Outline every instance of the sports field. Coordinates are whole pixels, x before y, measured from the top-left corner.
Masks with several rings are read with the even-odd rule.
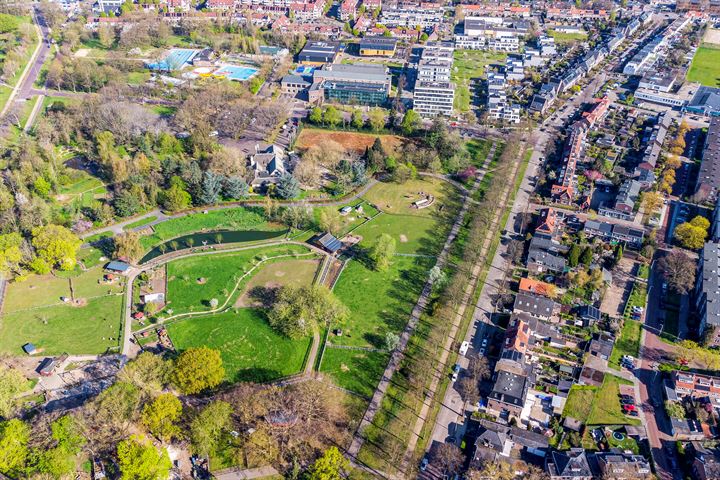
[[[245,381],[262,382],[269,381],[297,373],[301,371],[311,342],[311,337],[298,340],[292,340],[275,332],[266,321],[262,309],[242,308],[220,314],[186,319],[167,325],[170,336],[178,352],[191,347],[207,346],[220,351],[226,372],[226,380],[233,382]]]
[[[720,45],[716,45],[708,43],[702,43],[698,48],[693,58],[690,69],[688,71],[687,78],[689,81],[698,82],[704,85],[714,87],[720,87]]]

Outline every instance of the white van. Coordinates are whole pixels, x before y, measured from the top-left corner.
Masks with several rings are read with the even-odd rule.
[[[459,351],[460,354],[464,356],[465,356],[469,348],[469,342],[465,341],[461,344]]]

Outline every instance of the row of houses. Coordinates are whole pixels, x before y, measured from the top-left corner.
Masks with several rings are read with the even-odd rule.
[[[492,120],[513,123],[520,123],[521,108],[519,104],[509,101],[507,95],[508,81],[519,81],[523,80],[525,75],[523,58],[520,56],[509,56],[506,60],[506,64],[501,72],[489,72],[487,76],[488,93],[487,98],[487,108],[488,118]]]
[[[491,17],[467,16],[463,21],[463,31],[454,35],[455,45],[459,49],[488,50],[510,52],[519,52],[522,38],[526,36],[531,27],[531,21],[504,17]]]

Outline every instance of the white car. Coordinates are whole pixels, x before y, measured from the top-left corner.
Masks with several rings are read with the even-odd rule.
[[[465,341],[461,344],[459,351],[460,355],[461,355],[465,356],[468,350],[470,345],[469,342]]]

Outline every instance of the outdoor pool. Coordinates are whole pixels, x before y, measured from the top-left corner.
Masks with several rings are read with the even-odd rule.
[[[251,242],[266,240],[283,236],[288,230],[264,231],[246,231],[219,231],[198,233],[181,236],[165,242],[155,247],[151,250],[140,260],[139,264],[143,264],[161,255],[178,250],[207,246],[209,247],[220,244]]]
[[[258,68],[236,66],[234,65],[225,65],[213,73],[214,76],[222,77],[227,78],[231,80],[242,81],[248,80],[251,77],[258,72]]]
[[[198,50],[190,49],[171,49],[167,56],[161,61],[147,64],[147,68],[151,70],[170,71],[180,69],[194,57]]]

